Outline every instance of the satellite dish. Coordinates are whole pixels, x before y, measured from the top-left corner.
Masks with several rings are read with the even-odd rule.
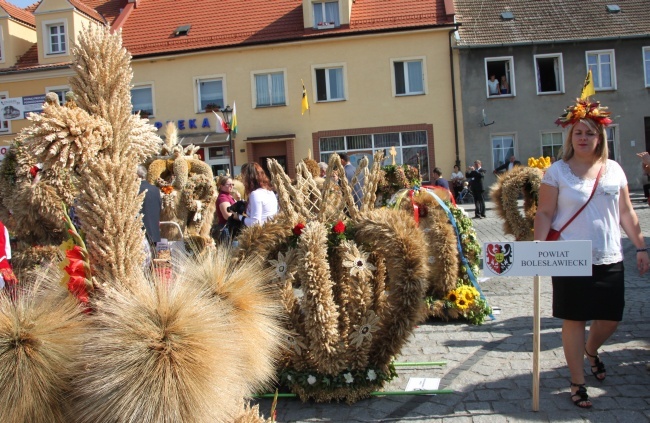
[[[495,121],[490,122],[488,123],[487,115],[486,114],[485,109],[482,109],[482,120],[479,124],[479,126],[483,127],[491,125],[495,123]]]

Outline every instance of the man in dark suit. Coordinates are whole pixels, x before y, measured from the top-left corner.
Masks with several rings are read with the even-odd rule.
[[[146,191],[141,210],[143,217],[143,222],[147,239],[152,248],[155,248],[155,244],[161,241],[160,228],[159,228],[161,209],[161,194],[159,188],[146,181],[147,169],[143,166],[139,164],[137,171],[138,176],[141,180],[140,184],[139,193]]]
[[[481,166],[481,160],[476,160],[473,166],[469,166],[465,176],[468,180],[470,189],[474,198],[475,210],[475,219],[486,218],[485,203],[483,197],[483,179],[486,172]]]
[[[516,156],[512,155],[507,162],[496,168],[493,172],[495,175],[499,174],[503,172],[512,170],[515,166],[521,166],[521,165],[520,161],[516,160]]]

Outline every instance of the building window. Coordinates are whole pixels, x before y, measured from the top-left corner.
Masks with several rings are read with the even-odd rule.
[[[373,156],[376,151],[383,150],[386,158],[391,159],[389,152],[393,146],[397,154],[395,157],[396,163],[401,163],[420,168],[420,173],[428,179],[429,171],[427,135],[427,131],[411,131],[407,132],[375,133],[359,135],[352,135],[320,138],[319,142],[320,154],[320,160],[328,163],[331,154],[345,152],[350,156],[351,161],[356,166],[361,158],[365,155],[369,160],[369,165],[372,165]]]
[[[336,101],[345,100],[344,87],[344,67],[332,67],[328,68],[315,68],[316,80],[317,101]]]
[[[563,67],[562,54],[543,54],[543,55],[534,55],[537,86],[537,94],[555,94],[564,92]]]
[[[420,60],[398,61],[393,61],[394,83],[395,95],[415,95],[424,93],[424,81],[423,60],[419,59]]]
[[[650,47],[643,47],[643,68],[645,72],[645,85],[646,87],[650,87]]]
[[[0,115],[0,133],[9,133],[11,128],[10,127],[10,121],[8,120],[3,120],[2,118],[3,116],[1,112]],[[0,100],[8,98],[8,92],[0,92]]]
[[[254,104],[258,107],[283,106],[286,105],[285,82],[285,75],[283,71],[278,72],[260,73],[254,75],[255,89],[254,87],[255,98]]]
[[[4,56],[4,43],[3,32],[3,28],[4,27],[0,26],[0,63],[2,63],[5,61]]]
[[[590,51],[586,52],[587,58],[587,68],[592,71],[594,86],[595,90],[612,90],[616,89],[615,63],[613,50],[605,50],[601,51]]]
[[[617,125],[613,125],[605,128],[606,132],[608,148],[608,152],[609,154],[608,158],[615,161],[619,158],[618,149],[619,144],[617,138]]]
[[[64,22],[58,22],[56,23],[46,25],[46,31],[48,38],[48,54],[61,54],[66,53],[67,49],[66,36],[66,30]]]
[[[331,26],[336,27],[340,26],[339,9],[339,4],[337,0],[332,2],[317,2],[313,3],[314,21],[314,28],[325,27]]]
[[[224,108],[224,89],[223,78],[219,77],[217,78],[196,79],[198,104],[198,112],[202,112]]]
[[[549,132],[547,133],[542,133],[541,137],[542,141],[542,157],[553,157],[557,159],[561,158],[563,143],[563,132]]]
[[[516,92],[515,87],[514,68],[513,57],[496,57],[494,58],[485,58],[486,80],[486,88],[487,96],[494,98],[514,96]]]
[[[47,87],[45,88],[45,92],[46,94],[51,92],[56,93],[59,101],[59,104],[62,105],[65,103],[65,96],[67,92],[71,91],[70,87],[68,86],[56,86],[52,87]]]
[[[131,94],[132,110],[134,114],[140,112],[142,117],[150,117],[154,116],[153,88],[152,84],[135,85],[131,90]]]
[[[493,169],[505,163],[511,156],[515,155],[514,146],[514,134],[507,134],[505,135],[496,135],[491,137],[492,147]]]

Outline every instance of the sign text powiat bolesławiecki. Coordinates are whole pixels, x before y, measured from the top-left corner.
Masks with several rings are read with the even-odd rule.
[[[591,275],[592,258],[591,241],[522,241],[518,242],[484,242],[484,249],[483,272],[485,276],[587,276]]]

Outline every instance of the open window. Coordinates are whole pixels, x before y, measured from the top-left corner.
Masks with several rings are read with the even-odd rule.
[[[424,62],[422,58],[415,58],[417,59],[391,60],[393,68],[394,95],[399,96],[425,94],[424,77]]]
[[[537,95],[548,94],[558,94],[564,92],[563,69],[562,53],[557,54],[542,54],[534,56],[537,87]]]
[[[512,56],[507,57],[503,57],[485,58],[486,82],[486,93],[488,98],[499,98],[515,96],[516,92],[515,88],[514,65]]]
[[[314,67],[317,97],[316,98],[318,102],[337,101],[345,100],[345,74],[343,66],[337,65],[339,66],[318,67]]]

